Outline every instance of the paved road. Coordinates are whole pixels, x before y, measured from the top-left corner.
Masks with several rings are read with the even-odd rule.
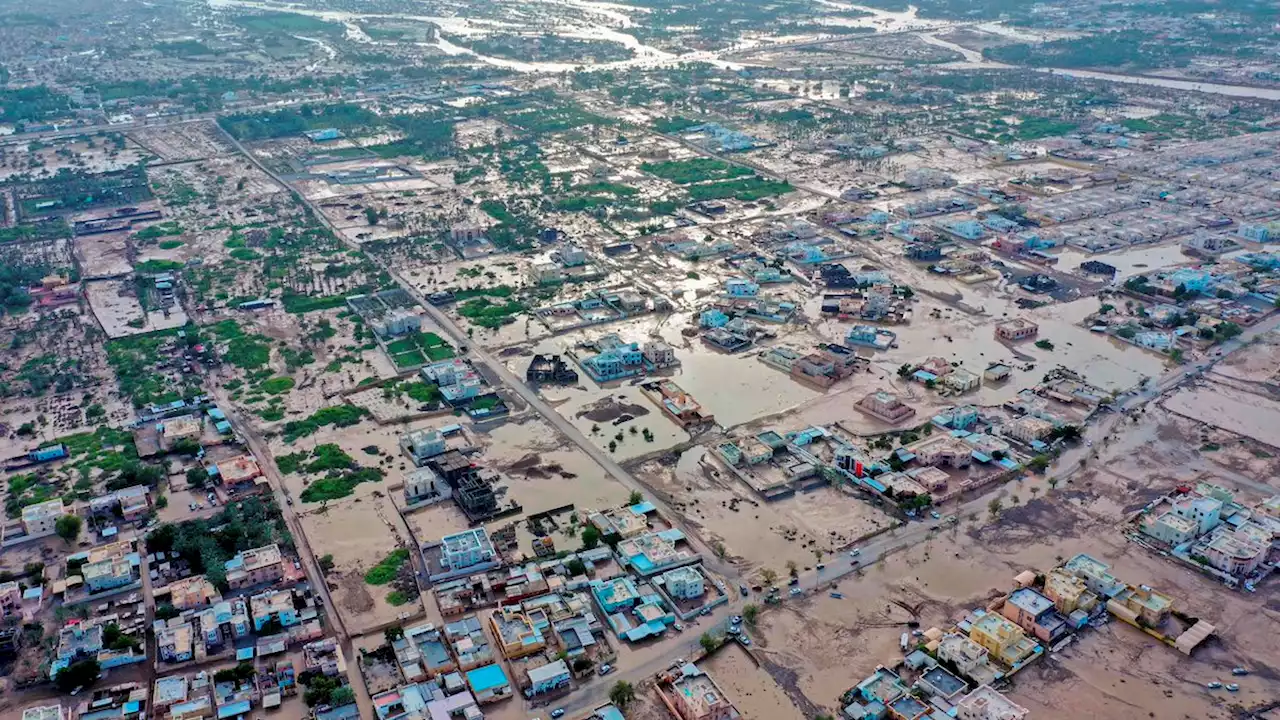
[[[356,659],[350,637],[332,599],[323,575],[318,566],[316,558],[286,491],[284,483],[264,439],[236,412],[219,381],[212,389],[212,393],[237,433],[244,438],[252,453],[259,461],[262,469],[272,488],[275,498],[294,540],[300,562],[315,593],[322,600],[327,620],[334,630],[351,670],[348,674],[361,718],[375,717],[373,705],[362,675],[356,667]]]
[[[1218,363],[1262,334],[1280,327],[1280,315],[1276,315],[1248,329],[1238,337],[1217,346],[1220,351],[1192,363],[1175,366],[1154,382],[1148,382],[1138,391],[1123,395],[1116,401],[1115,409],[1098,416],[1086,429],[1082,442],[1067,448],[1047,471],[1046,475],[1064,482],[1086,469],[1094,454],[1093,444],[1104,440],[1115,432],[1118,426],[1135,411],[1173,391],[1189,380],[1200,377]],[[804,595],[823,588],[858,569],[879,562],[889,555],[917,544],[946,525],[942,521],[929,518],[893,529],[859,545],[857,558],[844,551],[831,557],[825,562],[826,568],[802,573],[798,586]],[[941,510],[940,515],[960,517],[987,512],[990,500],[1002,492],[1007,484],[1001,483],[979,496]],[[783,597],[789,597],[789,591],[784,591]]]
[[[579,430],[539,397],[524,381],[513,373],[497,358],[471,341],[464,330],[445,313],[430,303],[422,293],[393,267],[371,255],[365,256],[388,273],[402,289],[415,299],[459,348],[468,347],[466,356],[491,368],[504,385],[521,397],[527,404],[604,469],[610,475],[630,490],[639,491],[675,526],[684,530],[686,535],[704,557],[707,566],[717,573],[736,583],[738,577],[737,569],[716,557],[715,553],[682,523],[681,517],[652,493],[629,472],[618,464],[603,450],[590,441]],[[363,252],[358,244],[350,242],[316,205],[300,193],[295,193],[301,202],[342,241],[353,251]],[[225,136],[235,148],[259,169],[284,187],[291,188],[289,184],[259,160],[236,139],[223,131]]]

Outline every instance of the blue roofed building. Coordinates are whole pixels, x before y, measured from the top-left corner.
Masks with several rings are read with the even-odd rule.
[[[478,703],[483,704],[494,702],[510,696],[511,692],[510,683],[502,667],[497,664],[490,664],[470,671],[465,674],[466,682]]]
[[[558,660],[552,663],[528,670],[527,673],[530,685],[529,692],[532,696],[536,696],[554,692],[569,687],[571,683],[571,674],[567,663],[563,660]]]

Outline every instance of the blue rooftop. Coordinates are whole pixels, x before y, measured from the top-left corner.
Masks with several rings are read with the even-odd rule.
[[[466,672],[466,676],[468,683],[474,691],[478,693],[506,686],[509,682],[505,673],[499,665],[492,664]]]
[[[644,501],[635,505],[631,505],[629,509],[636,514],[645,515],[656,510],[655,506],[650,501]]]
[[[246,715],[250,713],[252,709],[251,701],[247,700],[244,700],[222,706],[217,709],[217,716],[220,720],[226,718],[236,717],[242,715]]]

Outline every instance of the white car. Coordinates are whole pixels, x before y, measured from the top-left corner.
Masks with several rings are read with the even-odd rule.
[[[860,554],[860,549],[856,548],[850,550],[849,553],[848,553],[850,557],[858,557]]]

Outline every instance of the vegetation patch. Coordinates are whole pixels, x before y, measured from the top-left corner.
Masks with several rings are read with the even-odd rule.
[[[367,571],[364,577],[365,583],[373,585],[383,585],[388,584],[394,579],[401,566],[409,560],[409,550],[405,548],[397,548],[374,567]]]

